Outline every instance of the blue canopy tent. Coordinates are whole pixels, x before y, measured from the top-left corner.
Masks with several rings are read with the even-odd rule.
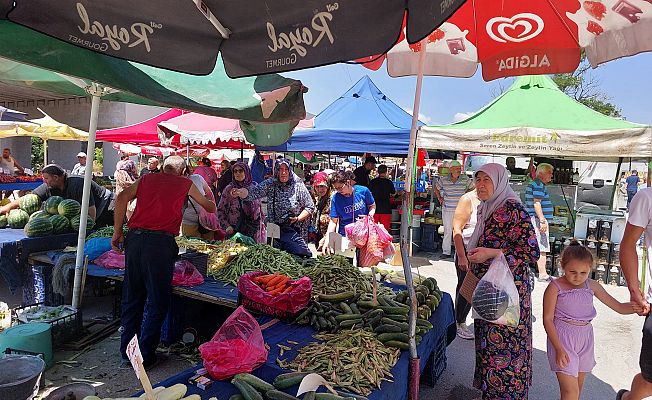
[[[368,76],[364,76],[345,93],[316,116],[313,128],[297,129],[286,143],[271,147],[259,147],[258,150],[282,152],[313,152],[347,154],[375,153],[385,156],[407,156],[412,116],[392,101],[380,91]],[[419,121],[419,126],[424,125]]]

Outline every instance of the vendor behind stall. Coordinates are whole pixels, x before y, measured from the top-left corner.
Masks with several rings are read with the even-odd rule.
[[[31,192],[36,194],[42,202],[52,196],[59,196],[65,199],[72,199],[82,203],[84,178],[77,176],[70,176],[59,166],[55,164],[50,164],[43,168],[42,172],[44,183]],[[95,227],[102,227],[112,225],[113,221],[113,203],[114,197],[112,192],[94,182],[91,183],[88,214],[95,222]],[[19,208],[19,199],[14,201],[0,208],[0,214],[5,214],[14,209]]]

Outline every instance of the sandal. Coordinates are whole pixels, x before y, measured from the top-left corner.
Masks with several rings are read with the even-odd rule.
[[[622,400],[622,396],[627,392],[629,391],[625,389],[622,389],[618,391],[616,396],[616,400]]]

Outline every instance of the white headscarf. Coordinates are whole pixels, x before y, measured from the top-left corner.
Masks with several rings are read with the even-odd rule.
[[[503,165],[495,163],[489,163],[482,166],[479,170],[474,173],[474,179],[479,172],[484,172],[490,177],[493,184],[494,191],[490,199],[481,202],[478,207],[477,220],[477,224],[471,237],[469,243],[467,250],[470,250],[478,246],[478,241],[484,230],[486,221],[492,216],[494,212],[504,204],[509,199],[520,201],[520,197],[512,189],[509,184],[509,179],[507,170]]]

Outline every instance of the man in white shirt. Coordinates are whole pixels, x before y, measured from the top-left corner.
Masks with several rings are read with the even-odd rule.
[[[2,157],[0,160],[0,167],[3,169],[0,172],[10,175],[15,175],[15,172],[24,173],[24,168],[11,156],[11,152],[9,148],[4,148],[2,153]]]
[[[78,152],[77,157],[79,162],[74,166],[71,172],[72,177],[73,176],[78,175],[76,176],[81,176],[85,175],[85,172],[87,157],[86,153],[82,152]]]
[[[644,308],[643,312],[639,314],[645,316],[641,351],[639,362],[641,372],[634,377],[629,391],[623,389],[618,392],[617,399],[630,400],[642,399],[652,395],[652,319],[650,315],[650,301],[652,301],[652,257],[652,188],[645,188],[637,193],[632,199],[629,209],[629,215],[623,238],[620,245],[620,261],[622,270],[627,282],[630,294],[630,299]],[[648,261],[645,271],[645,288],[642,289],[638,273],[638,257],[636,249],[637,243],[644,232],[645,234],[645,245],[647,249]]]

